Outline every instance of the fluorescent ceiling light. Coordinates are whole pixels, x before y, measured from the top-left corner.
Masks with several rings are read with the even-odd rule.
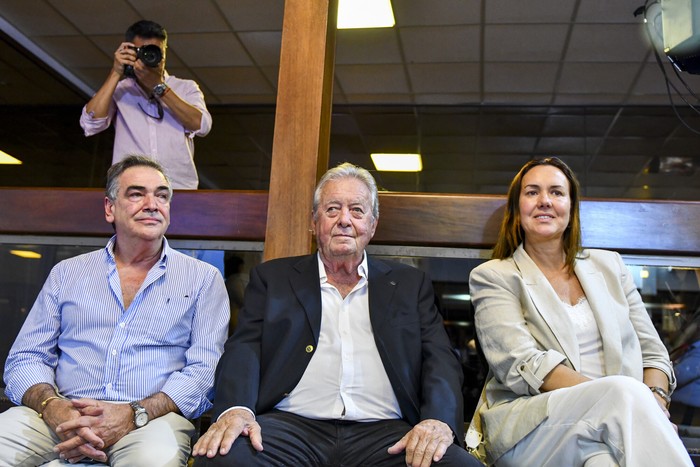
[[[19,160],[0,150],[0,164],[22,164],[22,161]]]
[[[337,24],[337,29],[376,28],[380,28],[393,27],[395,23],[393,12],[390,0],[339,0]]]
[[[31,259],[39,259],[42,257],[41,254],[33,251],[25,250],[10,250],[10,253],[17,256],[24,258]]]
[[[382,171],[416,172],[422,171],[422,160],[420,154],[399,154],[377,153],[372,153],[371,157],[377,170]]]

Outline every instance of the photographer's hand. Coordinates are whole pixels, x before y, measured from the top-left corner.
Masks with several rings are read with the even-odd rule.
[[[129,42],[122,42],[114,54],[113,72],[117,74],[120,78],[125,76],[125,66],[134,66],[137,60],[137,57],[134,44]]]
[[[97,92],[86,105],[85,112],[95,119],[101,118],[105,118],[108,114],[114,92],[118,84],[124,77],[124,68],[127,64],[133,66],[136,61],[136,54],[135,50],[131,48],[134,44],[127,42],[122,42],[115,52],[113,65],[106,80]]]
[[[137,81],[149,96],[153,89],[156,85],[164,82],[164,60],[156,67],[149,67],[145,65],[139,60],[134,65],[134,70]]]

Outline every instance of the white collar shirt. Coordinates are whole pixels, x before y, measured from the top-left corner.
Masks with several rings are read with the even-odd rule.
[[[278,404],[275,408],[313,419],[339,419],[357,421],[372,421],[402,418],[398,402],[381,360],[375,341],[370,319],[368,291],[368,273],[366,253],[358,269],[360,280],[344,299],[340,293],[328,280],[324,265],[318,255],[322,308],[321,326],[317,349],[298,384],[291,393]]]

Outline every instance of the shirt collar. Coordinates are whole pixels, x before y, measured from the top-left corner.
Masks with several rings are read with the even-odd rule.
[[[163,236],[163,246],[158,264],[163,267],[165,266],[167,259],[168,254],[170,254],[172,250],[166,238]],[[116,263],[114,255],[114,248],[116,241],[116,234],[111,237],[106,246],[105,249],[109,259],[112,263]]]
[[[320,256],[320,252],[317,252],[317,258],[319,271],[320,283],[323,284],[327,282],[327,276],[325,266],[322,261]],[[363,259],[358,268],[358,274],[366,280],[368,276],[368,272],[367,257],[366,252],[363,252]]]

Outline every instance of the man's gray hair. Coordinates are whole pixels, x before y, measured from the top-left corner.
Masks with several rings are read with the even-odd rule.
[[[173,191],[170,179],[161,165],[154,160],[146,156],[140,155],[130,155],[111,166],[107,174],[107,179],[105,195],[112,202],[116,200],[119,189],[119,178],[123,172],[132,167],[137,167],[141,166],[153,168],[161,173],[165,179],[167,184],[169,195],[169,199],[172,199]]]
[[[369,190],[372,204],[372,214],[375,221],[378,219],[379,215],[378,189],[375,180],[369,171],[361,167],[346,162],[340,164],[334,168],[329,169],[322,177],[318,183],[314,193],[313,206],[313,215],[315,220],[318,214],[317,211],[320,203],[321,193],[323,188],[328,182],[348,178],[354,178],[364,183]]]

